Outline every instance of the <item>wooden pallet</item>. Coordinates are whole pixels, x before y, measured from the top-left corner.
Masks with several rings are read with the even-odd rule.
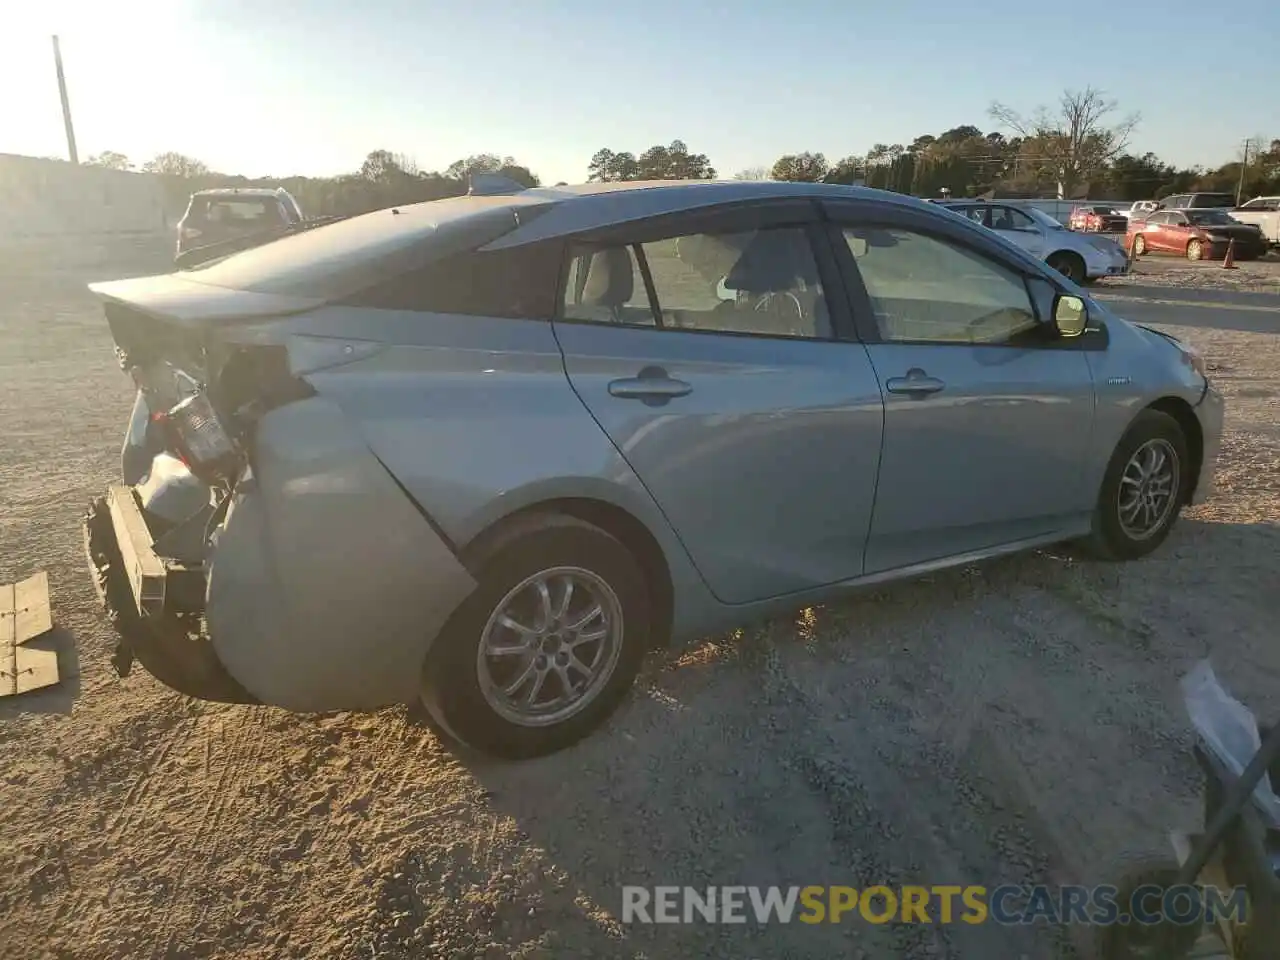
[[[13,696],[60,683],[56,651],[32,649],[22,645],[47,633],[53,628],[47,574],[42,571],[18,583],[0,585],[0,697]]]

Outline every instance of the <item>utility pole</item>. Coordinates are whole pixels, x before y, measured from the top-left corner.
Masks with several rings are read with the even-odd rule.
[[[1243,144],[1243,159],[1241,165],[1239,180],[1236,195],[1236,204],[1237,208],[1241,204],[1249,155],[1249,150],[1251,143],[1251,139],[1246,139]]]
[[[57,78],[59,87],[64,124],[68,147],[70,163],[78,165],[79,162],[70,108],[59,43],[58,35],[53,35],[52,39]]]

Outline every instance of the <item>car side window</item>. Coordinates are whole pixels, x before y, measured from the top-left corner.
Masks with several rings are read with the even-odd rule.
[[[636,250],[633,246],[600,247],[588,245],[573,248],[559,316],[566,319],[629,325],[656,326],[655,314],[650,303]]]
[[[974,222],[984,226],[992,227],[991,212],[991,208],[982,204],[981,206],[971,206],[963,207],[958,210],[961,214]]]
[[[1016,231],[1030,231],[1034,232],[1036,229],[1035,223],[1031,217],[1019,210],[1012,208],[1002,208],[1007,215],[1007,221],[1008,225],[1004,229]]]
[[[884,341],[959,344],[1012,345],[1039,325],[1026,283],[1021,274],[989,258],[947,240],[901,228],[849,227],[842,231],[871,302],[880,336]]]
[[[525,319],[551,319],[555,312],[557,282],[562,262],[562,244],[547,242],[494,251],[468,252],[442,258],[422,268],[384,280],[343,299],[343,303],[370,308]]]
[[[656,315],[664,329],[751,334],[782,337],[825,338],[832,334],[816,261],[805,229],[797,227],[763,229],[734,233],[698,233],[637,244],[599,249],[584,248],[571,251],[571,264],[561,314],[566,319],[653,324]],[[657,303],[649,304],[643,273],[646,269]],[[597,269],[609,273],[593,283],[592,275]]]

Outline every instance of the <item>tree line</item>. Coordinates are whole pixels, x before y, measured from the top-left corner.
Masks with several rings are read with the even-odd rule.
[[[126,155],[109,151],[88,158],[85,164],[120,170],[135,170],[160,176],[165,184],[166,206],[172,210],[185,206],[189,194],[197,190],[224,187],[282,187],[294,196],[306,216],[357,214],[396,205],[447,198],[466,194],[473,175],[496,173],[529,187],[541,185],[537,176],[513,158],[490,154],[477,154],[457,160],[443,171],[421,171],[411,157],[380,148],[369,153],[358,171],[327,178],[293,176],[251,178],[241,175],[230,175],[211,170],[203,161],[175,152],[165,152],[136,167]]]
[[[1023,114],[1002,103],[992,103],[987,112],[997,128],[988,130],[967,123],[935,134],[922,134],[907,144],[875,144],[867,153],[830,160],[821,152],[806,151],[780,156],[772,166],[738,171],[736,179],[799,181],[865,185],[919,196],[1039,196],[1133,201],[1193,190],[1240,193],[1246,198],[1262,194],[1280,194],[1280,140],[1252,139],[1248,156],[1215,168],[1173,166],[1149,152],[1132,151],[1129,141],[1141,118],[1118,115],[1118,104],[1091,87],[1081,91],[1065,91],[1056,104]],[[538,176],[511,157],[485,153],[460,159],[442,171],[421,171],[410,157],[382,149],[369,153],[359,171],[328,178],[253,178],[215,173],[197,159],[166,152],[141,165],[140,170],[163,176],[174,205],[184,203],[191,190],[222,186],[282,186],[295,196],[306,215],[347,214],[465,194],[472,175],[497,172],[527,186],[541,185]],[[717,178],[717,171],[706,154],[693,152],[682,139],[635,152],[602,147],[588,160],[589,181],[600,182]],[[87,163],[118,169],[135,169],[127,157],[109,151],[90,158]]]

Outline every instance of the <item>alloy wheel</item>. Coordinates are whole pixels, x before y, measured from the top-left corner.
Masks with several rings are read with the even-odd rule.
[[[1118,521],[1125,535],[1136,541],[1146,540],[1158,533],[1168,519],[1176,504],[1180,481],[1180,465],[1177,451],[1169,441],[1163,438],[1153,438],[1140,446],[1131,456],[1121,476],[1117,502]]]
[[[520,726],[541,727],[561,723],[581,711],[598,696],[614,672],[622,649],[623,619],[621,603],[610,585],[590,570],[564,566],[537,572],[512,588],[496,606],[484,628],[477,652],[477,670],[482,694],[491,708],[505,719]]]

